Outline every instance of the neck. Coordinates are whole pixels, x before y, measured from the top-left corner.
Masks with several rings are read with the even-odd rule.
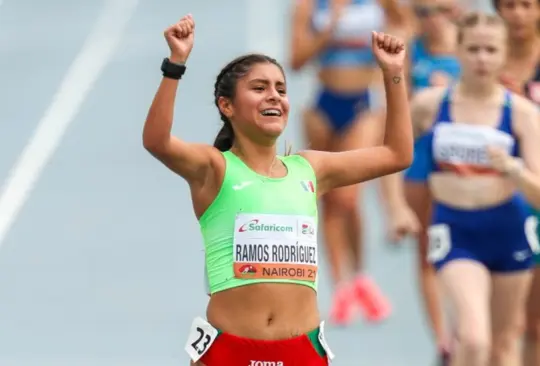
[[[483,99],[487,99],[493,96],[499,88],[499,85],[495,82],[479,83],[472,80],[470,82],[466,82],[462,80],[458,83],[457,88],[458,92],[463,96],[468,98],[481,100]]]
[[[254,171],[262,175],[269,175],[276,161],[276,147],[275,143],[270,145],[261,145],[250,142],[237,140],[231,149],[232,152],[243,160],[246,165]]]
[[[531,57],[538,52],[536,49],[540,41],[540,37],[537,33],[535,35],[526,39],[514,40],[509,40],[508,45],[508,53],[510,58],[517,59],[527,59]]]

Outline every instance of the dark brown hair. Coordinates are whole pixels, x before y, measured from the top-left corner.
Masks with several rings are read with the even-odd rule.
[[[223,125],[216,137],[213,146],[223,152],[227,151],[232,147],[235,137],[231,122],[219,109],[218,101],[221,96],[234,101],[238,80],[247,74],[254,65],[264,63],[269,63],[277,66],[285,76],[283,68],[276,60],[268,56],[261,54],[248,54],[235,59],[225,66],[218,75],[215,82],[214,91],[214,100],[215,104],[218,108]]]
[[[492,5],[495,10],[499,11],[500,4],[501,0],[492,0]],[[540,3],[540,0],[536,1],[539,3]]]
[[[500,6],[501,0],[492,0],[492,5],[495,10],[500,14]],[[537,23],[537,31],[540,31],[540,20],[538,20]],[[537,0],[537,4],[539,4],[540,6],[540,0]]]

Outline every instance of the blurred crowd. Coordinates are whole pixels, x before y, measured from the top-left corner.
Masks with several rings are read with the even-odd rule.
[[[389,236],[396,242],[411,234],[418,240],[418,278],[426,311],[442,364],[463,365],[540,365],[540,270],[536,270],[538,243],[534,204],[527,194],[527,189],[520,186],[528,203],[524,230],[520,220],[518,234],[514,233],[513,218],[520,215],[499,204],[514,195],[505,182],[479,174],[480,170],[470,164],[474,159],[456,154],[458,161],[449,159],[443,168],[431,168],[433,135],[426,151],[424,137],[434,124],[455,121],[493,125],[492,121],[502,121],[495,129],[518,137],[521,153],[490,154],[492,168],[507,174],[514,172],[513,157],[522,157],[526,164],[538,166],[540,157],[531,157],[524,119],[540,122],[528,105],[540,104],[540,2],[536,0],[494,0],[490,3],[470,0],[296,0],[293,11],[290,65],[295,71],[314,63],[318,69],[319,88],[302,115],[306,144],[317,150],[340,151],[380,144],[384,136],[384,97],[380,74],[371,51],[370,36],[373,29],[398,35],[407,41],[409,61],[407,71],[416,139],[414,164],[405,173],[381,178],[380,185],[388,219]],[[369,224],[360,213],[362,187],[353,186],[336,190],[323,197],[321,223],[328,261],[335,286],[330,317],[335,324],[349,325],[358,309],[368,321],[381,322],[392,313],[392,305],[363,267],[362,225]],[[484,233],[482,227],[500,220],[501,233]],[[451,323],[443,310],[441,293],[453,307]],[[449,226],[453,248],[442,239],[441,229]],[[440,172],[448,167],[460,177],[449,177]],[[469,130],[451,137],[456,141],[465,135],[474,140]],[[503,248],[510,239],[513,247],[502,253],[496,246]],[[523,354],[516,342],[525,336]],[[527,250],[514,243],[526,241]],[[454,222],[467,222],[468,227],[460,226]],[[472,235],[478,243],[467,242]],[[505,235],[512,238],[502,242]]]

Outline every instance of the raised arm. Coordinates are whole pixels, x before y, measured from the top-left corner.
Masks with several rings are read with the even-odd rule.
[[[332,15],[328,26],[322,31],[318,33],[314,32],[311,25],[311,18],[313,13],[315,0],[295,0],[292,21],[292,38],[290,54],[291,56],[290,65],[293,70],[299,70],[324,49],[332,39],[332,34],[341,12],[346,4],[347,0],[339,0],[333,4]]]
[[[187,180],[192,185],[199,183],[204,184],[213,162],[219,154],[217,150],[208,145],[187,143],[171,135],[171,130],[173,122],[174,108],[178,85],[185,64],[193,46],[195,25],[192,16],[188,15],[181,19],[179,23],[167,28],[164,35],[171,50],[169,70],[164,72],[164,76],[150,108],[143,130],[143,145],[151,154],[169,168]]]
[[[417,183],[423,182],[426,183],[426,196],[428,196],[427,182],[429,170],[429,162],[426,155],[431,147],[425,145],[429,139],[424,135],[424,131],[430,127],[435,118],[439,106],[446,89],[441,87],[432,87],[423,90],[415,94],[411,102],[411,112],[413,128],[413,132],[416,139],[415,144],[415,157],[411,167],[416,173],[415,179]],[[383,201],[390,215],[403,211],[406,204],[403,177],[403,172],[385,176],[381,178],[381,188],[384,199]],[[416,202],[410,202],[411,205],[418,206]]]
[[[403,42],[391,36],[374,32],[373,35],[372,48],[382,70],[386,97],[386,126],[383,145],[381,146],[334,153],[335,152],[307,151],[303,153],[313,166],[317,177],[317,189],[319,196],[335,188],[355,184],[400,171],[408,167],[411,163],[413,155],[413,136],[407,88],[404,78],[405,47]]]
[[[407,28],[411,28],[411,21],[413,17],[410,7],[403,4],[403,1],[395,0],[378,0],[381,7],[384,11],[388,22],[389,22],[392,27]],[[407,29],[407,32],[412,30],[411,29]]]

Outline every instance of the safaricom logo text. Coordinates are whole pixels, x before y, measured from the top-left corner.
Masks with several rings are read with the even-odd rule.
[[[254,219],[244,224],[239,228],[239,232],[255,231],[260,232],[293,232],[294,230],[292,226],[279,225],[275,224],[270,224],[260,223],[260,219]],[[274,365],[269,365],[272,366]]]
[[[249,366],[284,366],[284,363],[281,361],[276,361],[278,362],[272,361],[255,361],[251,360]]]

